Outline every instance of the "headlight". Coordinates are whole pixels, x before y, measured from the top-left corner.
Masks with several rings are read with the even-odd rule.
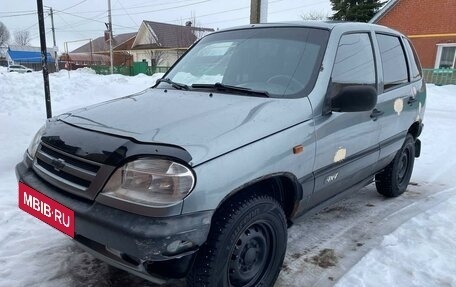
[[[102,191],[103,195],[122,200],[149,205],[162,206],[168,205],[182,200],[193,188],[195,183],[195,178],[191,170],[183,165],[169,160],[159,159],[140,159],[128,163],[121,168],[117,169],[111,177]]]
[[[41,138],[43,134],[45,129],[45,125],[43,125],[37,132],[34,137],[27,150],[28,154],[33,158],[35,157],[36,152],[41,140]]]

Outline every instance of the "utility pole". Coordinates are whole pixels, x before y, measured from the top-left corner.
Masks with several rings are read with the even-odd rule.
[[[110,73],[113,74],[113,58],[112,41],[113,37],[112,26],[111,5],[111,0],[108,0],[108,14],[109,28],[108,26],[109,34],[109,41],[110,59]]]
[[[52,118],[51,101],[50,97],[49,78],[47,64],[47,51],[45,33],[45,28],[43,10],[43,0],[37,0],[38,19],[39,27],[40,40],[41,50],[41,59],[43,76],[44,84],[45,99],[47,118]]]
[[[51,27],[53,37],[54,53],[55,67],[57,73],[59,70],[58,62],[57,49],[55,33],[54,20],[53,15],[53,11],[52,7],[48,7],[50,8],[50,12],[52,28]]]
[[[266,0],[251,0],[250,24],[266,23],[267,21],[268,1]]]

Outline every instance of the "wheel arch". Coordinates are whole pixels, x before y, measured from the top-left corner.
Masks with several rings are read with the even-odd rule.
[[[249,193],[260,192],[270,195],[278,201],[282,207],[289,222],[294,216],[297,210],[299,201],[302,199],[303,195],[302,187],[297,178],[294,174],[287,172],[282,173],[275,173],[260,177],[242,185],[232,191],[224,197],[217,207],[216,211],[230,200],[234,200],[238,197]]]

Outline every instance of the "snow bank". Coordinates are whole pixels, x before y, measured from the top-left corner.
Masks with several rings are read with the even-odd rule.
[[[0,129],[0,138],[9,140],[0,144],[0,153],[2,157],[0,161],[0,171],[7,170],[11,172],[13,163],[18,162],[22,154],[34,134],[44,122],[46,118],[42,73],[0,73],[0,121],[2,125]],[[50,86],[53,115],[57,115],[71,110],[92,104],[135,93],[152,86],[162,74],[156,74],[152,76],[139,75],[134,77],[128,77],[120,75],[95,75],[85,69],[69,72],[65,70],[50,74]]]
[[[22,158],[23,154],[34,134],[44,122],[46,118],[42,74],[37,72],[24,74],[14,73],[7,73],[6,69],[0,68],[0,183],[0,265],[0,286],[74,286],[74,281],[80,279],[86,285],[98,285],[86,280],[84,276],[92,276],[89,269],[100,263],[86,253],[79,250],[66,237],[45,224],[20,211],[17,206],[17,184],[14,172],[14,167]],[[80,107],[138,92],[155,84],[156,79],[164,74],[157,74],[150,76],[140,75],[133,77],[118,75],[101,76],[93,74],[90,68],[69,72],[64,70],[57,73],[50,74],[50,85],[53,113],[55,115]],[[72,279],[57,274],[62,270],[75,270]],[[69,262],[68,257],[70,253],[76,261]]]

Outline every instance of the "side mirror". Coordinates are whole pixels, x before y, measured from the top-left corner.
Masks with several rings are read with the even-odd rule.
[[[338,112],[357,112],[368,111],[373,110],[377,103],[377,92],[375,88],[371,86],[364,86],[360,85],[358,86],[348,86],[342,87],[338,93],[332,98],[331,103],[331,111]]]

